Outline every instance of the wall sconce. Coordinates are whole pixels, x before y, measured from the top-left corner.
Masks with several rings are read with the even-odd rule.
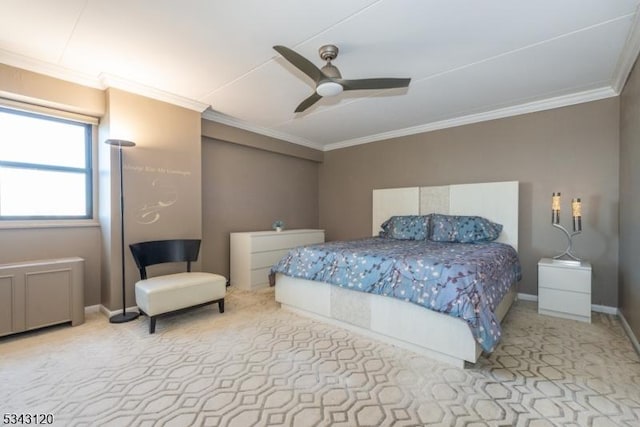
[[[566,250],[562,253],[553,257],[554,260],[557,260],[562,262],[579,264],[582,260],[573,254],[572,238],[576,235],[580,234],[582,230],[581,211],[581,202],[580,198],[576,198],[572,199],[572,219],[573,231],[570,232],[560,224],[560,204],[561,192],[556,193],[554,192],[552,196],[552,226],[561,230],[567,238],[568,244]],[[572,260],[561,259],[568,256]]]

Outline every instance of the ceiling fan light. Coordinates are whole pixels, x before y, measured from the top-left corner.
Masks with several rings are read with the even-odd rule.
[[[321,96],[325,97],[338,95],[343,91],[343,87],[341,84],[331,81],[324,81],[319,84],[316,88],[316,92]]]

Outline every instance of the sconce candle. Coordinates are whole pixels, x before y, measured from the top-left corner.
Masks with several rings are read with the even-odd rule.
[[[572,206],[573,226],[573,231],[581,231],[581,202],[580,198],[576,198],[578,199],[572,199]]]
[[[559,216],[560,210],[560,198],[561,194],[560,192],[556,193],[554,192],[552,196],[552,224],[559,224],[560,220]]]

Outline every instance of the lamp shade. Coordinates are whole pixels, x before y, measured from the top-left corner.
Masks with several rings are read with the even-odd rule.
[[[132,141],[120,139],[108,139],[104,141],[106,142],[105,143],[113,146],[124,147],[134,147],[136,144]]]

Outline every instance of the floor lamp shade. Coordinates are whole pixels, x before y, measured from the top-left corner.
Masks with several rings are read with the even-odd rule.
[[[122,323],[131,321],[135,319],[139,316],[139,312],[127,312],[126,307],[125,255],[124,244],[125,240],[124,231],[124,196],[123,173],[123,158],[122,147],[134,147],[135,143],[131,141],[119,139],[107,139],[105,143],[118,148],[119,171],[120,189],[119,188],[120,196],[120,238],[121,260],[121,275],[122,297],[122,312],[113,316],[109,319],[111,323]]]

